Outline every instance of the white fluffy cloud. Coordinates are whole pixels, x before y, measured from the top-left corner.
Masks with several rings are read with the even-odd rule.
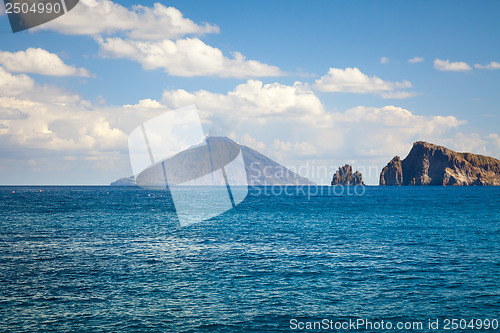
[[[18,152],[27,152],[35,150],[47,156],[53,155],[50,151],[58,153],[55,155],[66,154],[71,155],[76,154],[82,157],[95,155],[107,150],[124,150],[127,136],[119,129],[111,126],[105,114],[98,112],[91,112],[85,109],[85,103],[79,103],[71,105],[65,105],[36,101],[21,97],[0,97],[0,122],[4,129],[0,131],[0,137],[4,143],[8,143],[8,147],[2,149],[13,149],[18,146]],[[6,114],[5,110],[15,110],[19,117],[13,117]]]
[[[7,72],[4,68],[0,66],[0,96],[8,96],[17,95],[25,91],[29,91],[33,88],[35,84],[33,79],[28,76],[23,74],[19,75],[14,75]]]
[[[10,150],[18,148],[18,152],[47,151],[56,151],[72,154],[77,152],[85,156],[94,154],[105,149],[123,148],[126,137],[123,132],[111,124],[107,112],[97,110],[87,101],[83,100],[77,95],[71,94],[56,87],[38,85],[31,78],[24,74],[15,75],[7,72],[0,66],[0,137],[3,143],[1,150],[6,149]]]
[[[372,123],[378,125],[373,128],[378,132],[387,132],[379,130],[382,128],[395,128],[403,129],[409,137],[416,134],[423,136],[439,136],[450,129],[465,123],[453,116],[436,116],[428,117],[415,115],[410,111],[404,108],[389,105],[379,108],[361,106],[349,109],[343,113],[336,114],[336,119],[342,122],[351,123]]]
[[[276,116],[283,116],[290,117],[301,116],[305,114],[316,115],[324,114],[324,109],[322,104],[318,97],[309,89],[299,82],[297,82],[292,86],[285,85],[277,83],[265,84],[261,81],[257,80],[248,80],[247,82],[239,85],[232,91],[230,91],[226,94],[219,94],[210,92],[205,90],[201,90],[194,92],[188,92],[182,89],[174,90],[168,90],[163,93],[162,102],[171,108],[178,108],[186,105],[193,104],[197,105],[198,109],[220,113],[229,117],[237,115],[241,121],[245,121],[250,118],[257,120],[264,121],[269,117]]]
[[[194,37],[208,33],[219,33],[219,27],[206,23],[198,24],[187,18],[177,9],[173,7],[167,7],[157,2],[151,7],[136,5],[130,9],[108,0],[81,0],[77,6],[65,15],[35,29],[53,30],[65,34],[92,35],[99,44],[101,56],[111,58],[125,58],[139,62],[146,69],[162,69],[170,75],[187,77],[202,76],[236,77],[240,78],[249,77],[259,77],[280,76],[285,74],[277,67],[265,64],[255,60],[248,60],[240,53],[234,52],[231,57],[225,56],[219,49],[206,44],[198,38]]]
[[[481,135],[475,132],[469,133],[471,132],[466,133],[459,131],[449,138],[445,138],[442,140],[442,144],[453,150],[460,152],[472,152],[478,154],[489,155],[498,158],[500,151],[500,135],[493,133],[486,135]]]
[[[416,56],[416,57],[409,59],[408,58],[408,62],[413,64],[416,63],[424,62],[424,58],[422,57]]]
[[[90,75],[89,71],[83,68],[77,68],[74,66],[66,65],[57,55],[40,48],[29,48],[25,51],[12,52],[0,51],[0,65],[1,65],[10,72],[21,73],[32,73],[55,76],[74,76],[89,77]]]
[[[180,39],[176,41],[166,40],[155,42],[139,41],[114,37],[105,39],[99,38],[97,40],[101,47],[100,52],[102,56],[113,58],[125,58],[137,61],[146,69],[152,69],[161,68],[171,75],[188,77],[199,76],[242,77],[253,77],[278,76],[283,75],[279,68],[267,65],[254,60],[247,60],[239,53],[234,53],[233,58],[229,58],[223,55],[222,51],[206,44],[198,38],[192,38]]]
[[[472,68],[467,63],[463,62],[451,62],[448,60],[443,60],[436,58],[434,61],[434,68],[441,71],[470,71]]]
[[[442,136],[451,130],[465,123],[453,116],[426,116],[416,115],[404,108],[389,105],[380,108],[361,106],[349,109],[343,112],[333,114],[334,124],[333,129],[340,132],[346,144],[339,148],[338,153],[344,156],[352,158],[380,158],[387,161],[395,155],[406,152],[413,141],[422,140],[438,143]]]
[[[330,68],[326,75],[315,81],[314,88],[319,91],[328,92],[336,92],[359,93],[363,94],[368,93],[378,94],[385,98],[404,98],[414,96],[415,93],[404,93],[397,91],[400,89],[404,89],[412,87],[411,83],[409,81],[395,82],[385,81],[375,76],[370,77],[362,72],[357,68],[348,68],[344,69],[334,68]]]
[[[153,8],[137,5],[129,9],[109,0],[80,0],[79,4],[66,14],[37,28],[41,30],[52,30],[64,34],[87,35],[94,35],[124,33],[130,38],[154,40],[176,38],[191,34],[219,33],[219,27],[205,23],[200,25],[195,23],[191,20],[183,17],[182,13],[174,7],[166,7],[159,3],[155,3]]]
[[[474,67],[480,69],[500,69],[500,63],[492,61],[488,64],[484,65],[479,64],[475,64]]]
[[[144,99],[139,101],[139,103],[132,105],[128,104],[123,106],[123,107],[128,108],[161,108],[162,106],[158,101],[154,100],[147,98],[149,99]]]

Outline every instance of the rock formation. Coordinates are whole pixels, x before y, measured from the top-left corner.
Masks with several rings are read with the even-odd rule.
[[[399,156],[395,156],[382,170],[380,177],[379,185],[403,185],[403,179],[402,164],[401,160]]]
[[[379,185],[493,185],[500,186],[500,160],[491,157],[469,153],[459,153],[444,147],[421,141],[414,143],[410,153],[402,162],[398,156],[394,157],[381,172],[380,177]]]
[[[133,176],[132,176],[125,178],[121,178],[111,183],[110,186],[136,186],[136,184]]]
[[[356,171],[353,175],[352,170],[352,166],[347,164],[344,166],[339,168],[333,176],[333,178],[331,182],[331,185],[364,185],[364,183],[362,179],[362,174],[358,171]]]

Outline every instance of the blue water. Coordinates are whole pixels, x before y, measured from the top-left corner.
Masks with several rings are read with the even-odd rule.
[[[0,331],[23,332],[46,331],[81,332],[292,332],[290,320],[305,322],[326,319],[337,321],[355,320],[422,321],[427,325],[428,319],[465,318],[500,318],[500,187],[366,187],[364,195],[343,194],[334,196],[268,195],[254,191],[237,207],[209,221],[183,228],[177,227],[174,208],[166,192],[154,192],[142,189],[99,187],[0,187]]]

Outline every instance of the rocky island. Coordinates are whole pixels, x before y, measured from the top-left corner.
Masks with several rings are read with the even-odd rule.
[[[500,160],[491,157],[469,153],[461,153],[453,151],[445,147],[422,141],[414,142],[412,149],[403,161],[397,155],[383,168],[380,176],[379,185],[474,185],[487,185],[500,186]]]
[[[339,168],[333,176],[331,183],[332,187],[334,185],[364,185],[362,178],[362,174],[357,170],[353,175],[352,170],[352,165],[347,164]]]

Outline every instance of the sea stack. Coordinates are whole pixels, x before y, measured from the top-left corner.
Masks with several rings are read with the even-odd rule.
[[[333,176],[331,183],[331,185],[364,185],[364,183],[362,179],[362,174],[358,171],[356,171],[353,175],[352,170],[352,166],[348,164],[344,166],[339,168]]]
[[[491,157],[469,153],[459,153],[451,150],[445,147],[421,141],[414,143],[412,148],[407,157],[402,162],[398,156],[394,157],[381,172],[380,177],[379,185],[460,185],[464,186],[469,185],[487,185],[500,186],[500,160]]]

